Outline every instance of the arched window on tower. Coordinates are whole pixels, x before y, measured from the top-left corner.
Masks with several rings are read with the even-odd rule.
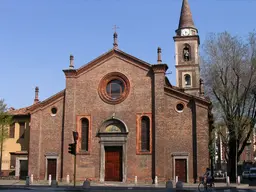
[[[81,121],[81,150],[84,151],[88,151],[89,135],[89,120],[87,118],[83,118]]]
[[[150,121],[149,117],[145,116],[144,115],[141,119],[141,151],[150,151]]]
[[[184,77],[185,82],[185,86],[191,86],[191,76],[189,74],[185,74]]]
[[[183,50],[183,57],[184,61],[190,61],[190,46],[187,44],[186,44]]]

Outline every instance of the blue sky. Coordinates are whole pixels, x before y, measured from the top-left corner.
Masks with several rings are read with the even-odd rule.
[[[62,70],[69,67],[69,55],[73,54],[75,58],[75,68],[78,68],[112,48],[113,38],[113,26],[118,25],[118,43],[121,50],[150,63],[156,63],[157,57],[156,50],[159,45],[162,49],[162,61],[168,64],[169,68],[168,72],[173,72],[167,76],[172,84],[176,84],[175,79],[174,46],[173,37],[178,25],[182,0],[0,0],[0,61],[1,65],[0,86],[0,96],[9,107],[19,108],[28,106],[33,103],[35,86],[39,86],[39,97],[41,101],[65,88],[65,77]],[[226,31],[236,35],[245,36],[256,28],[255,17],[256,0],[189,0],[195,24],[198,29],[202,45],[207,35],[212,32],[216,33]]]

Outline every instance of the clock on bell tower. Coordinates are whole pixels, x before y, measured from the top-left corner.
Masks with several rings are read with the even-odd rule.
[[[192,14],[189,7],[188,0],[183,0],[180,17],[179,25],[176,31],[176,36],[174,37],[175,45],[175,57],[176,77],[176,81],[177,87],[183,88],[187,94],[199,95],[200,85],[200,79],[199,56],[199,48],[200,40],[198,35],[198,31],[194,24],[192,17]]]

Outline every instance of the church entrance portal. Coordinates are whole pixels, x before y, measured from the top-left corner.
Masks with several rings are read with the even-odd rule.
[[[105,147],[105,181],[122,181],[122,147],[118,147]]]
[[[124,122],[116,118],[112,118],[105,121],[101,126],[99,130],[98,135],[100,138],[100,147],[101,151],[100,154],[101,158],[100,173],[100,182],[109,181],[115,181],[126,182],[127,168],[127,164],[126,145],[128,130]]]

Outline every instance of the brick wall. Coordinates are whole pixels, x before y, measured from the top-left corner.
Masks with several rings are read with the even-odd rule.
[[[127,136],[127,153],[125,158],[127,159],[127,182],[134,181],[134,176],[138,176],[138,181],[152,181],[152,175],[157,175],[161,181],[167,178],[173,178],[173,160],[172,153],[181,151],[188,152],[189,174],[189,178],[192,178],[192,127],[191,110],[185,106],[184,113],[179,113],[175,111],[175,106],[179,100],[187,104],[188,100],[180,98],[182,96],[169,95],[164,92],[164,72],[156,73],[154,79],[152,71],[148,68],[126,58],[121,58],[118,54],[101,60],[89,70],[87,70],[75,77],[69,76],[66,79],[66,85],[65,96],[53,101],[40,110],[34,111],[31,117],[31,132],[29,162],[29,174],[34,174],[35,179],[37,178],[44,179],[46,172],[46,160],[45,154],[50,153],[58,154],[58,177],[61,177],[61,141],[63,110],[63,102],[65,99],[64,126],[64,132],[63,179],[68,173],[72,179],[73,171],[73,156],[68,153],[68,144],[73,142],[72,131],[76,131],[78,115],[91,117],[91,150],[89,154],[85,154],[77,155],[77,179],[82,180],[86,178],[90,178],[99,181],[100,173],[100,139],[97,135],[99,129],[104,121],[114,116],[124,122],[128,128],[129,132]],[[155,113],[155,121],[156,141],[156,145],[155,174],[151,154],[136,155],[136,117],[137,113]],[[130,82],[130,92],[127,98],[119,104],[115,105],[107,104],[99,97],[98,90],[100,80],[106,75],[112,72],[119,72],[126,76]],[[208,144],[207,109],[198,105],[197,108],[198,115],[197,122],[198,136],[197,140],[198,144],[198,171],[201,175],[201,169],[205,169],[208,164]],[[56,116],[52,117],[50,111],[53,106],[57,107],[58,111]],[[152,84],[156,85],[155,94],[155,104],[152,100]]]
[[[33,174],[35,179],[44,179],[46,174],[47,167],[46,166],[46,155],[55,154],[58,156],[58,170],[60,170],[61,146],[61,129],[62,125],[63,107],[63,97],[50,103],[42,109],[37,111],[31,115],[30,141],[29,148],[29,175]],[[57,110],[56,116],[51,116],[51,108],[56,106]],[[60,175],[60,172],[57,173]]]
[[[78,178],[82,179],[86,177],[97,178],[99,179],[100,167],[100,150],[99,137],[96,136],[103,121],[108,119],[115,113],[116,118],[122,119],[129,129],[129,133],[127,136],[127,157],[127,179],[131,179],[134,180],[134,176],[137,175],[139,179],[146,177],[147,178],[151,178],[151,155],[136,155],[136,113],[151,113],[151,78],[148,74],[148,70],[139,68],[136,64],[125,61],[116,57],[112,57],[107,59],[96,65],[93,70],[86,71],[77,78],[75,82],[69,82],[74,80],[69,78],[67,81],[66,109],[65,124],[65,143],[72,142],[72,132],[76,123],[73,118],[72,114],[81,115],[91,115],[92,137],[92,146],[90,155],[79,155],[77,161],[77,172]],[[108,104],[102,101],[98,93],[98,89],[100,81],[104,76],[112,72],[119,72],[125,75],[129,79],[131,87],[129,95],[122,103],[115,105]],[[70,155],[66,152],[64,163],[64,175],[73,171],[73,161],[70,161]],[[75,96],[68,96],[68,94],[73,95]]]

